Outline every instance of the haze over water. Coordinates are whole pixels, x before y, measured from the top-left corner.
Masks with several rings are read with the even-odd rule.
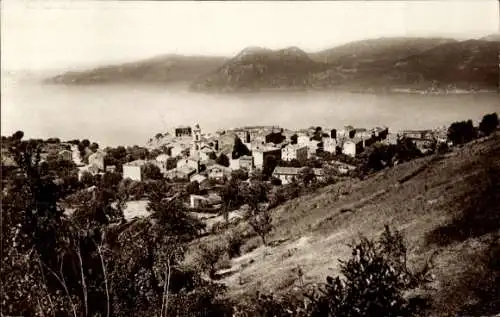
[[[478,120],[486,113],[500,110],[499,96],[494,94],[460,95],[435,95],[431,96],[396,94],[374,95],[327,91],[323,92],[292,92],[223,95],[192,93],[184,87],[135,86],[119,85],[71,86],[42,84],[31,81],[15,81],[11,78],[10,82],[4,81],[2,85],[2,105],[1,128],[2,135],[7,135],[22,129],[28,137],[44,138],[57,137],[62,139],[87,138],[97,141],[102,145],[122,145],[143,144],[157,133],[170,131],[177,125],[199,123],[205,131],[249,125],[274,124],[293,129],[312,126],[341,127],[348,124],[358,127],[369,127],[386,124],[392,131],[409,128],[432,128],[449,124],[453,121],[467,119]]]

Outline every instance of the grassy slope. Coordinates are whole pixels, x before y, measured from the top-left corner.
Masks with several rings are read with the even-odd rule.
[[[349,181],[323,188],[319,192],[290,201],[272,211],[274,228],[269,241],[286,240],[276,247],[260,247],[231,261],[233,274],[223,279],[230,289],[231,296],[237,296],[256,290],[279,292],[294,287],[297,280],[295,270],[299,265],[305,273],[304,281],[324,281],[326,275],[336,274],[338,260],[347,258],[350,254],[349,244],[362,234],[369,237],[376,237],[382,230],[385,223],[402,230],[407,240],[412,259],[419,263],[436,251],[434,272],[435,276],[434,289],[437,309],[440,313],[451,312],[464,303],[464,298],[473,299],[470,290],[459,288],[464,283],[458,276],[475,266],[470,261],[483,252],[486,245],[485,238],[487,234],[477,237],[465,237],[459,241],[442,246],[427,243],[425,237],[435,229],[448,223],[463,209],[467,199],[471,197],[485,178],[485,166],[495,164],[500,168],[500,134],[475,142],[441,157],[427,157],[382,171],[363,181]],[[204,239],[210,241],[219,240],[219,236],[210,236]],[[347,207],[353,212],[340,212]]]

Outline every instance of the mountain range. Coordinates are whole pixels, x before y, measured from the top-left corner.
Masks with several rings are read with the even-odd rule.
[[[296,47],[290,47],[278,50],[256,47],[248,47],[232,58],[223,57],[166,55],[140,61],[118,65],[114,65],[82,71],[65,73],[47,80],[52,83],[77,84],[130,83],[147,83],[166,84],[181,83],[188,84],[191,90],[202,92],[231,92],[242,91],[324,89],[343,89],[359,91],[384,91],[396,89],[425,90],[497,90],[500,78],[499,67],[500,35],[494,34],[482,38],[462,41],[446,38],[414,38],[396,37],[364,40],[350,43],[319,52],[307,53]]]

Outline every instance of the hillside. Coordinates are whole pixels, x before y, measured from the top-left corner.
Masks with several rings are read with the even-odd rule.
[[[298,285],[297,270],[299,266],[304,273],[304,282],[322,282],[326,276],[337,274],[338,260],[348,258],[350,254],[349,244],[363,235],[371,238],[379,235],[386,223],[402,231],[409,247],[410,261],[420,264],[434,255],[432,272],[435,278],[429,293],[434,297],[433,315],[444,316],[460,311],[488,314],[500,312],[500,304],[496,295],[500,289],[494,288],[495,282],[490,279],[500,278],[500,266],[487,269],[484,258],[493,235],[500,232],[500,178],[500,132],[491,137],[480,139],[444,155],[426,157],[379,172],[362,181],[344,181],[322,189],[313,194],[292,200],[272,211],[274,228],[269,239],[271,246],[259,246],[254,250],[232,260],[222,280],[228,286],[233,297],[238,297],[256,290],[275,293],[289,291]],[[216,243],[223,238],[219,235],[205,237],[203,242]],[[243,248],[258,244],[258,237],[253,237]],[[240,229],[245,231],[245,224],[239,223]]]
[[[263,88],[294,88],[298,89],[311,86],[309,82],[311,73],[320,72],[327,69],[327,65],[323,63],[313,61],[305,52],[295,47],[292,47],[274,51],[261,48],[249,48],[245,49],[218,69],[194,82],[190,87],[195,90],[212,90],[223,91],[246,90],[257,90]]]
[[[47,80],[52,83],[75,84],[94,84],[117,83],[159,83],[190,82],[203,75],[210,72],[217,67],[224,63],[226,59],[222,57],[188,56],[171,55],[166,55],[145,60],[117,65],[113,65],[101,67],[86,71],[78,71],[65,73]]]
[[[255,91],[263,90],[342,89],[354,91],[390,91],[396,89],[422,90],[426,91],[481,90],[496,91],[498,87],[498,53],[500,43],[496,34],[477,40],[460,41],[442,38],[382,38],[353,42],[316,53],[307,53],[296,47],[273,50],[257,47],[246,48],[232,58],[214,57],[200,57],[169,55],[132,63],[102,67],[87,71],[65,73],[47,80],[54,83],[77,84],[130,83],[155,83],[159,84],[188,83],[192,91],[211,92]]]
[[[352,42],[325,50],[311,55],[312,59],[348,68],[360,65],[373,63],[391,65],[397,61],[423,52],[445,43],[456,42],[454,39],[440,38],[426,38],[389,37],[385,38],[370,39]]]

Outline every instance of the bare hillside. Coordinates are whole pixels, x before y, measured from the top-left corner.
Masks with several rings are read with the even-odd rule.
[[[288,291],[297,285],[297,267],[304,271],[304,282],[322,282],[326,276],[337,274],[338,259],[346,259],[350,254],[349,244],[362,235],[369,237],[379,236],[386,224],[402,231],[407,240],[412,260],[421,263],[433,256],[435,278],[432,291],[435,296],[435,309],[440,316],[445,312],[453,313],[467,305],[487,306],[482,302],[489,301],[476,292],[473,283],[489,283],[481,270],[475,271],[487,249],[493,234],[499,232],[499,178],[492,173],[500,171],[500,133],[484,139],[480,139],[444,155],[423,158],[382,171],[362,181],[347,181],[321,189],[317,193],[290,201],[272,211],[274,228],[269,240],[273,246],[261,246],[252,251],[232,260],[231,265],[223,282],[229,286],[232,295],[236,297],[256,290],[272,292]],[[210,236],[204,239],[215,241],[221,236]],[[246,244],[257,244],[257,236]]]

